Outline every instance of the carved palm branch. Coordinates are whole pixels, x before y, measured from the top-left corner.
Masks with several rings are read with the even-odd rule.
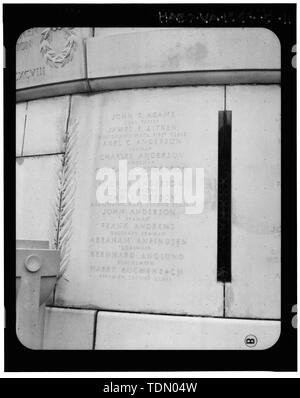
[[[70,257],[70,241],[72,234],[72,215],[74,207],[76,184],[76,164],[77,150],[76,146],[77,134],[77,129],[78,121],[69,119],[69,121],[65,138],[65,153],[62,159],[62,164],[60,168],[58,193],[53,211],[54,227],[51,242],[51,246],[60,250],[61,259],[60,264],[59,278],[63,275],[67,268]]]

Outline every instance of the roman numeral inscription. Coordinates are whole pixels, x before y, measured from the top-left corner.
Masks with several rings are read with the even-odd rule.
[[[16,81],[25,80],[29,80],[32,78],[36,77],[40,77],[45,76],[45,67],[35,67],[37,68],[33,68],[17,72],[16,73]]]

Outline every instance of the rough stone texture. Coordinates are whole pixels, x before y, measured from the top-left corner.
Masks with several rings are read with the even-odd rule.
[[[92,28],[32,28],[22,33],[17,41],[16,50],[16,76],[17,98],[20,95],[18,90],[34,88],[60,83],[71,82],[79,89],[83,90],[87,84],[84,82],[79,86],[78,81],[83,81],[86,77],[86,64],[84,44],[84,40],[92,34]],[[47,87],[43,87],[42,91],[39,91],[39,95],[46,96],[43,91],[47,92]],[[58,87],[56,95],[61,94],[62,89]],[[53,86],[49,87],[52,91]]]
[[[22,156],[23,142],[25,128],[25,124],[26,112],[27,104],[28,103],[24,102],[22,103],[16,104],[16,156]]]
[[[226,315],[234,317],[259,318],[280,318],[280,301],[281,281],[280,277],[281,261],[280,245],[281,211],[281,148],[280,139],[281,135],[280,120],[281,115],[280,106],[280,86],[244,86],[226,87],[226,108],[232,111],[233,118],[232,123],[232,283],[226,284]]]
[[[58,194],[58,175],[61,164],[61,155],[56,156],[48,156],[36,157],[18,158],[16,162],[16,238],[30,240],[44,240],[49,241],[54,233],[55,219],[53,218]]]
[[[262,350],[272,347],[276,343],[280,336],[280,321],[270,321],[206,318],[136,314],[104,312],[99,312],[97,316],[96,349],[203,349]],[[245,343],[245,338],[250,335],[254,335],[257,339],[257,343],[255,347],[249,348]]]
[[[108,309],[135,311],[213,315],[223,315],[223,285],[217,282],[216,248],[217,244],[217,204],[216,200],[218,133],[218,111],[224,107],[224,89],[220,87],[199,87],[125,91],[92,96],[80,96],[72,102],[72,120],[77,118],[78,141],[73,150],[77,155],[74,162],[76,189],[72,219],[72,231],[69,243],[70,257],[66,273],[67,282],[62,278],[57,286],[56,305],[93,306]],[[96,191],[99,184],[96,180],[96,170],[100,167],[118,167],[118,156],[122,159],[128,159],[128,168],[139,166],[146,167],[196,167],[205,169],[205,198],[204,211],[195,215],[185,214],[184,206],[144,205],[99,205],[96,201]]]
[[[51,308],[47,307],[46,312],[43,347],[44,349],[57,350],[61,349],[66,350],[70,349],[75,350],[91,350],[93,347],[93,341],[95,321],[95,311],[89,310],[62,309],[58,308]]]
[[[23,151],[23,155],[35,155],[57,153],[64,152],[65,148],[64,140],[66,131],[70,101],[70,96],[62,96],[64,97],[59,97],[37,100],[28,102],[26,125]]]
[[[274,33],[264,28],[248,28],[243,29],[225,28],[181,28],[177,29],[162,29],[138,32],[137,30],[130,34],[110,34],[92,38],[87,41],[88,77],[90,81],[90,85],[93,90],[98,90],[102,84],[101,79],[140,75],[151,74],[158,74],[165,73],[164,78],[170,74],[180,72],[184,74],[176,76],[178,82],[185,77],[184,72],[243,70],[258,70],[280,69],[280,42]],[[99,58],[99,53],[106,55]]]

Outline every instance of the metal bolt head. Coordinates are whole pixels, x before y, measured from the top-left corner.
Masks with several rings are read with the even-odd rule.
[[[37,272],[41,267],[42,262],[41,258],[37,255],[31,255],[27,257],[25,261],[25,267],[28,271],[33,272]]]

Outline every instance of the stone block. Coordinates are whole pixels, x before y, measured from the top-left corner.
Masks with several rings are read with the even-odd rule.
[[[32,28],[23,32],[18,39],[16,45],[16,75],[17,101],[23,101],[29,99],[58,95],[75,92],[89,91],[86,78],[85,39],[92,34],[92,28]]]
[[[62,155],[55,155],[51,156],[33,157],[18,158],[16,164],[16,239],[51,241],[55,233],[55,227],[57,223],[55,216],[58,197],[58,178],[62,159]]]
[[[145,350],[149,349],[194,350],[264,350],[273,346],[279,340],[281,327],[279,321],[246,320],[238,319],[232,319],[173,316],[138,314],[103,312],[99,312],[97,318],[96,341],[95,349],[131,350],[140,349]]]
[[[91,310],[63,309],[52,307],[47,307],[46,311],[44,333],[43,349],[56,350],[66,350],[70,349],[75,350],[91,350],[93,347],[93,341],[95,321],[95,311]]]
[[[281,93],[280,86],[273,85],[267,86],[245,86],[226,87],[226,108],[232,111],[232,282],[226,285],[226,302],[225,315],[231,317],[264,318],[279,319],[281,302],[281,194]]]
[[[28,102],[26,125],[23,150],[23,155],[36,155],[58,153],[64,152],[65,148],[65,137],[67,125],[71,96],[63,96],[52,98],[42,99]]]
[[[20,156],[22,155],[25,126],[27,104],[28,103],[24,102],[22,103],[16,104],[16,156]]]

